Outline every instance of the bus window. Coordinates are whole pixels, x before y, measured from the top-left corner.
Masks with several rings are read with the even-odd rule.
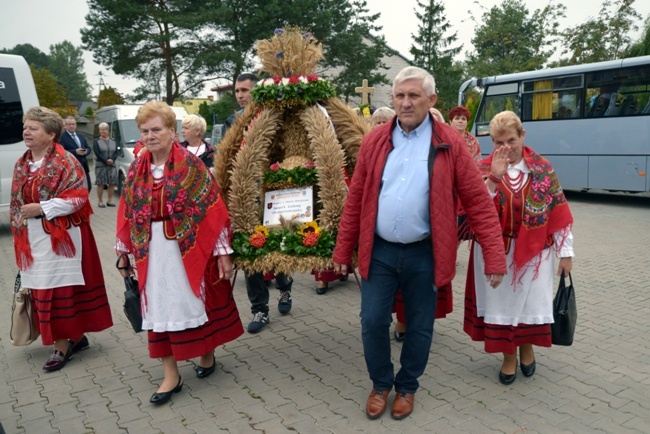
[[[582,75],[576,75],[572,76],[530,81],[523,82],[522,113],[522,121],[560,119],[565,119],[574,118],[579,116],[580,106],[582,99]]]
[[[518,83],[509,83],[507,84],[493,85],[486,89],[482,104],[476,121],[477,127],[476,135],[481,136],[485,136],[489,134],[489,123],[495,115],[505,110],[518,112]]]
[[[586,85],[589,98],[586,108],[587,117],[616,116],[628,116],[642,114],[645,106],[650,99],[650,66],[641,66],[641,67],[602,71],[586,74]]]

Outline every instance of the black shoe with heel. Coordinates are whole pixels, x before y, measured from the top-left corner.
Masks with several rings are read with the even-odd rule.
[[[528,365],[520,364],[520,368],[522,372],[522,374],[526,377],[530,377],[535,373],[536,367],[536,362],[534,359],[532,363]]]
[[[213,372],[214,374],[216,367],[216,358],[215,358],[211,367],[209,367],[205,368],[198,365],[193,368],[196,372],[197,378],[201,378],[200,379],[209,377]]]
[[[169,401],[172,395],[181,391],[183,385],[182,378],[179,374],[179,379],[178,383],[176,387],[170,391],[166,392],[158,392],[154,393],[150,399],[150,403],[157,405],[161,405]]]
[[[499,380],[501,384],[506,385],[510,385],[515,381],[516,377],[516,373],[514,374],[504,374],[504,373],[500,371],[499,374]]]

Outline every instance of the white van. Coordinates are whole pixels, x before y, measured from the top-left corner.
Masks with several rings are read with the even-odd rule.
[[[133,152],[136,142],[140,139],[141,135],[136,123],[135,118],[139,109],[143,105],[113,105],[100,108],[95,113],[95,125],[94,134],[96,139],[98,136],[98,125],[105,121],[109,126],[109,135],[116,143],[120,151],[120,155],[116,163],[119,178],[116,190],[120,194],[127,175],[129,167],[134,160],[134,156]],[[181,122],[188,114],[184,107],[171,107],[176,114],[177,124],[177,130],[182,142],[181,127]]]
[[[38,99],[30,69],[23,56],[0,54],[0,214],[8,211],[11,198],[11,185],[15,163],[27,149],[22,138],[23,122],[23,115],[29,109],[40,104]]]

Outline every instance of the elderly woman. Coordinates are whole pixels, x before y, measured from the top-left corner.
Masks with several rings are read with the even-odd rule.
[[[470,111],[465,106],[457,106],[450,109],[449,115],[450,125],[462,135],[474,160],[478,162],[481,158],[481,151],[479,143],[475,136],[474,136],[467,131],[467,125],[471,115]]]
[[[486,186],[492,196],[499,215],[507,255],[508,273],[499,287],[491,288],[484,279],[474,277],[482,275],[483,261],[480,239],[473,243],[466,283],[466,297],[464,329],[472,339],[484,341],[486,351],[490,353],[503,352],[504,360],[498,380],[506,386],[516,379],[517,359],[516,351],[519,347],[520,367],[523,375],[530,378],[537,368],[532,345],[551,347],[551,323],[553,323],[554,253],[560,258],[557,274],[568,275],[572,268],[573,240],[571,230],[573,218],[558,179],[549,161],[524,144],[525,133],[520,120],[513,112],[507,111],[494,116],[489,128],[495,150],[490,156],[479,163],[479,167],[486,179]]]
[[[85,333],[102,331],[113,325],[105,287],[101,264],[93,234],[89,224],[91,211],[84,168],[74,156],[57,143],[62,133],[63,120],[55,111],[42,107],[33,107],[24,115],[23,138],[28,150],[16,163],[13,176],[10,209],[11,228],[13,233],[16,262],[20,270],[23,287],[30,287],[35,319],[44,345],[53,345],[53,350],[43,368],[47,371],[55,371],[63,368],[74,352],[90,346]]]
[[[202,161],[173,140],[176,126],[175,114],[169,106],[162,102],[149,102],[140,108],[136,120],[146,149],[131,165],[118,210],[117,237],[117,252],[120,256],[119,265],[124,267],[126,259],[120,254],[129,252],[135,256],[142,303],[143,329],[148,331],[150,358],[162,358],[165,379],[149,401],[154,404],[163,404],[182,388],[183,383],[176,361],[200,357],[195,369],[198,378],[206,378],[215,371],[215,348],[240,336],[243,330],[229,280],[233,269],[229,254],[230,225],[229,216],[215,181]],[[121,270],[123,277],[127,271]]]
[[[451,109],[449,113],[450,125],[462,135],[468,147],[470,153],[476,162],[482,159],[480,145],[476,137],[471,134],[466,130],[469,118],[472,116],[470,112],[465,106],[456,106]],[[457,234],[459,242],[471,239],[471,231],[461,204],[459,202],[458,215],[458,229]]]
[[[117,145],[109,136],[109,127],[107,123],[100,123],[98,127],[99,131],[100,137],[94,140],[93,149],[95,156],[95,169],[98,203],[98,207],[104,208],[105,206],[114,207],[113,198],[114,189],[118,182],[118,172],[114,161],[118,158],[119,152]],[[107,201],[106,205],[103,202],[104,185],[107,185]]]
[[[374,111],[371,117],[373,128],[379,127],[378,126],[388,122],[395,116],[395,111],[388,107],[380,107]]]
[[[195,115],[189,115],[182,120],[182,134],[185,141],[180,144],[184,147],[192,154],[200,158],[209,169],[212,171],[214,155],[216,149],[215,146],[204,140],[203,137],[206,131],[206,122],[203,117]]]

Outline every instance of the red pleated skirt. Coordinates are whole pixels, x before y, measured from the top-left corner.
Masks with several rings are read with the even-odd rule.
[[[316,281],[320,281],[328,283],[336,281],[346,277],[348,275],[339,274],[335,273],[331,268],[326,270],[312,270],[312,275],[314,275]],[[351,269],[350,267],[347,269]]]
[[[439,288],[438,287],[438,292],[436,308],[435,319],[446,318],[447,315],[453,311],[453,302],[452,285],[450,283]],[[396,317],[399,322],[403,323],[407,322],[405,315],[401,289],[399,289],[397,293],[393,310],[396,313]]]
[[[206,299],[205,303],[208,321],[204,324],[196,328],[173,332],[158,332],[148,331],[149,351],[151,358],[159,358],[173,356],[176,361],[186,360],[204,355],[212,351],[217,347],[233,340],[242,335],[244,331],[233,295],[233,288],[228,280],[222,280],[215,284],[215,272],[218,277],[217,262],[213,256],[208,262],[206,274]]]
[[[484,323],[483,318],[477,316],[476,296],[474,280],[473,251],[473,243],[472,245],[466,282],[465,294],[464,331],[475,341],[484,341],[485,351],[489,353],[497,353],[501,352],[509,354],[515,353],[518,347],[523,344],[530,344],[545,347],[551,347],[551,324],[532,325],[528,324],[521,324],[514,326],[497,325]]]
[[[82,272],[86,285],[67,286],[49,289],[31,291],[31,296],[34,308],[34,316],[40,332],[43,345],[52,345],[56,340],[65,339],[78,339],[83,333],[103,331],[113,325],[112,318],[105,287],[101,263],[93,233],[88,224],[83,223],[79,226],[81,235],[82,249]]]

